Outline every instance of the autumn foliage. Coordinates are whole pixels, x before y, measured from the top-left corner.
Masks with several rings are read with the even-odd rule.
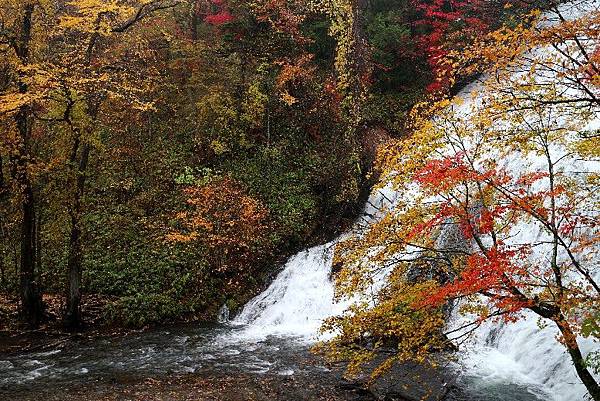
[[[210,0],[211,5],[210,7],[211,9],[204,18],[204,22],[205,22],[211,25],[218,26],[226,24],[231,22],[235,20],[235,17],[231,13],[225,1],[226,0]]]
[[[339,335],[325,347],[333,358],[351,358],[354,368],[373,357],[373,350],[393,343],[397,351],[375,375],[397,361],[426,360],[431,353],[462,343],[483,324],[503,324],[522,319],[541,319],[554,326],[558,340],[568,352],[575,371],[593,399],[600,400],[600,388],[587,366],[579,346],[582,337],[598,337],[585,327],[597,325],[600,290],[597,267],[600,244],[598,207],[598,136],[594,129],[600,104],[588,71],[596,71],[596,59],[587,52],[586,38],[597,38],[598,11],[589,12],[572,22],[564,16],[562,8],[554,7],[544,16],[536,10],[514,29],[502,28],[478,39],[470,52],[453,52],[445,56],[463,73],[484,72],[491,77],[480,81],[471,91],[455,99],[415,107],[412,116],[412,135],[387,146],[379,155],[387,180],[401,196],[380,218],[337,246],[336,261],[344,266],[336,281],[339,298],[359,299],[346,314],[329,320],[323,328]],[[450,311],[467,321],[458,327],[448,324]],[[383,275],[389,279],[374,296],[372,286]],[[434,3],[426,13],[457,19],[456,14],[438,14]],[[404,338],[407,328],[412,329],[410,341]],[[556,70],[556,59],[560,58],[562,69]]]
[[[190,186],[184,190],[189,210],[178,213],[176,217],[183,229],[171,233],[168,237],[168,241],[189,243],[200,248],[207,258],[214,273],[228,277],[228,285],[240,282],[244,277],[252,272],[246,269],[256,265],[257,259],[268,256],[270,244],[268,236],[270,228],[267,209],[257,200],[248,195],[240,184],[230,178],[221,178],[200,186]]]
[[[448,89],[450,85],[447,76],[447,64],[445,58],[451,50],[459,48],[468,44],[476,37],[489,31],[491,24],[490,9],[486,9],[486,1],[424,0],[414,0],[414,6],[419,14],[419,18],[414,24],[417,31],[424,32],[417,37],[418,49],[427,55],[427,61],[435,78],[426,89],[430,92],[437,92]]]

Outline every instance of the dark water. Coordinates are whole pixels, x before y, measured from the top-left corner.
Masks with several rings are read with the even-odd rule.
[[[301,376],[306,377],[332,374],[323,362],[309,354],[309,345],[293,338],[283,338],[271,337],[259,340],[251,340],[242,335],[243,328],[224,325],[212,326],[187,326],[156,330],[119,337],[111,337],[69,341],[41,352],[0,355],[0,399],[12,399],[10,395],[31,392],[43,388],[46,392],[93,382],[108,383],[117,380],[140,380],[144,378],[191,374],[233,374],[237,373],[291,377]],[[496,382],[474,377],[462,376],[458,382],[465,390],[459,398],[471,401],[532,401],[549,400],[540,389],[533,389],[508,383]]]
[[[126,336],[69,342],[46,351],[13,355],[0,355],[0,390],[30,388],[40,385],[64,385],[97,379],[127,376],[133,378],[154,375],[193,373],[208,369],[222,372],[237,371],[260,374],[269,373],[292,376],[299,368],[298,361],[308,355],[308,346],[292,339],[269,338],[261,341],[241,341],[236,338],[236,327],[220,326],[191,327],[187,326],[132,334]],[[314,369],[327,369],[324,367],[314,367]]]

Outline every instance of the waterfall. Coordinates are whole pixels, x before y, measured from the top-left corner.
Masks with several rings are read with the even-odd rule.
[[[556,341],[558,331],[554,326],[541,327],[535,314],[526,312],[521,320],[515,323],[487,323],[482,325],[467,347],[460,352],[459,366],[468,383],[475,379],[487,386],[497,383],[520,385],[529,388],[542,399],[557,401],[576,401],[585,399],[587,392],[578,377],[564,347]],[[246,326],[240,335],[244,338],[263,338],[269,335],[279,335],[296,337],[310,342],[317,338],[320,324],[325,318],[341,313],[348,304],[334,301],[334,288],[331,279],[332,249],[339,239],[328,244],[310,248],[292,257],[271,285],[261,294],[248,303],[240,314],[235,318],[234,323]],[[388,186],[373,192],[357,225],[368,224],[386,207],[392,207],[399,195]],[[538,240],[540,233],[530,223],[515,228],[514,241],[530,242]],[[523,159],[504,160],[503,165],[510,171],[526,171],[526,167],[540,162],[536,157],[527,156]],[[571,160],[562,173],[590,170],[600,171],[600,163],[578,164],[578,160]],[[590,339],[577,338],[585,355],[598,349],[598,343]],[[576,18],[580,12],[565,5],[568,17]],[[469,87],[462,92],[467,103],[477,103],[480,99],[468,100]],[[590,123],[590,126],[600,127],[600,117]]]
[[[342,311],[333,299],[333,286],[329,279],[331,269],[332,243],[305,250],[290,258],[283,270],[276,278],[267,290],[250,301],[235,319],[234,323],[249,325],[244,334],[250,337],[260,337],[274,334],[310,338],[317,332],[322,321],[326,318]]]
[[[553,325],[540,329],[537,324],[538,320],[533,313],[527,313],[525,318],[514,323],[506,324],[484,324],[467,347],[467,353],[461,355],[462,370],[468,375],[476,377],[490,384],[505,381],[538,389],[544,389],[548,401],[584,401],[587,391],[577,376],[572,363],[563,346],[556,341],[558,331]],[[589,339],[578,338],[578,341],[584,354],[598,348],[598,344]]]
[[[556,339],[558,331],[551,326],[540,329],[537,318],[531,312],[524,319],[509,324],[487,323],[482,326],[471,341],[460,353],[459,368],[467,379],[465,384],[483,386],[487,389],[496,384],[519,385],[529,389],[541,399],[549,401],[576,401],[585,399],[586,390],[576,375],[574,368],[564,348]],[[309,343],[318,340],[320,323],[326,318],[342,313],[349,302],[335,302],[334,297],[334,287],[331,280],[332,254],[337,241],[305,250],[290,258],[276,278],[268,288],[248,303],[232,322],[245,327],[236,335],[240,341],[261,340],[270,335],[292,337]],[[397,195],[389,188],[372,193],[360,221],[367,223],[376,217],[377,210],[392,204]],[[581,347],[585,354],[597,349],[597,344],[590,339],[580,339]]]
[[[342,313],[350,302],[335,302],[334,297],[334,287],[331,280],[333,248],[340,238],[324,245],[316,246],[300,252],[288,260],[283,269],[267,289],[249,302],[233,320],[234,324],[245,325],[245,329],[240,335],[249,339],[259,339],[271,335],[284,335],[307,341],[314,341],[318,336],[319,327],[325,318]],[[384,209],[393,206],[397,194],[388,186],[371,194],[357,223],[358,228],[379,217]]]

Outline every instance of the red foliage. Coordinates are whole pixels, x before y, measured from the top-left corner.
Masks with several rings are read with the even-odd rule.
[[[481,182],[490,178],[495,175],[495,170],[490,170],[482,173],[475,170],[464,162],[464,154],[458,152],[455,156],[447,157],[440,159],[435,159],[431,161],[422,169],[415,174],[414,180],[425,188],[434,189],[443,192],[455,187],[457,183],[467,181],[477,181]]]
[[[204,20],[207,23],[216,26],[225,25],[223,24],[229,23],[235,20],[235,19],[230,13],[228,10],[223,10],[216,14],[206,16]]]
[[[275,31],[285,33],[289,35],[300,44],[306,44],[311,40],[302,33],[301,24],[305,20],[306,16],[303,11],[304,6],[302,5],[303,1],[299,0],[257,0],[254,12],[258,21],[270,24]]]
[[[581,68],[583,75],[582,79],[587,82],[588,82],[597,89],[600,84],[597,78],[598,74],[600,70],[600,45],[596,45],[595,47],[589,56],[587,62]]]
[[[220,26],[229,23],[234,22],[235,18],[228,9],[227,5],[224,0],[211,0],[212,8],[217,11],[208,15],[204,19],[205,22],[214,26]]]
[[[513,291],[520,288],[529,272],[517,262],[526,258],[530,251],[529,247],[523,246],[515,249],[499,244],[498,246],[490,249],[484,254],[477,253],[467,256],[466,266],[459,277],[452,282],[442,286],[436,291],[424,294],[420,306],[441,306],[449,300],[481,293],[485,293],[497,308],[506,312],[508,316],[530,306],[530,302]]]
[[[419,50],[427,55],[428,63],[436,79],[426,88],[430,92],[437,92],[449,88],[448,66],[443,63],[449,49],[461,46],[473,36],[487,31],[491,23],[483,0],[462,1],[450,0],[413,0],[415,8],[419,11],[420,17],[415,23],[415,27],[425,32],[416,39]]]
[[[408,236],[412,238],[424,235],[429,236],[442,224],[449,220],[458,224],[465,238],[469,239],[491,233],[498,224],[506,226],[512,224],[519,215],[538,216],[542,219],[548,219],[549,211],[544,205],[547,200],[563,193],[566,189],[559,187],[553,191],[533,189],[539,180],[547,178],[548,174],[544,172],[527,173],[517,177],[512,177],[504,171],[495,168],[479,171],[466,161],[466,157],[462,152],[455,155],[432,160],[414,175],[414,179],[421,187],[439,195],[446,200],[439,205],[437,213],[428,220],[415,226]],[[537,266],[526,263],[531,252],[531,244],[524,244],[508,246],[499,239],[488,249],[483,249],[467,256],[465,269],[450,283],[443,285],[436,291],[423,294],[419,306],[440,306],[450,299],[454,299],[476,294],[485,294],[496,308],[503,311],[508,319],[514,318],[516,313],[530,305],[520,291],[530,278],[542,275]],[[474,199],[460,201],[456,191],[466,185],[471,186],[475,185],[483,189],[491,187],[502,187],[507,192],[496,191],[498,198],[493,205],[485,207],[476,205]],[[570,206],[557,207],[556,212],[566,220],[563,231],[572,232],[579,222],[577,217],[571,215]]]

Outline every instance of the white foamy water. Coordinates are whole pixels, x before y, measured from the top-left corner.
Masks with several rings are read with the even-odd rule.
[[[533,388],[546,390],[548,401],[572,401],[585,400],[587,392],[577,376],[572,363],[563,346],[557,343],[558,330],[552,324],[542,329],[537,326],[537,318],[532,313],[528,313],[526,318],[515,323],[498,325],[488,324],[484,325],[474,338],[469,352],[463,355],[462,364],[466,372],[480,377],[489,382],[509,380],[514,383],[532,386]],[[578,341],[584,355],[593,350],[598,350],[598,344],[589,339],[578,338]]]
[[[329,279],[331,268],[332,251],[333,243],[317,246],[301,252],[289,259],[283,270],[266,290],[248,303],[240,314],[235,318],[234,324],[248,324],[242,335],[252,338],[260,338],[270,335],[288,335],[311,339],[316,334],[323,320],[328,317],[343,311],[343,306],[335,303],[333,299],[333,287]]]
[[[234,334],[239,340],[259,340],[271,335],[293,336],[303,341],[315,341],[319,336],[319,329],[324,319],[342,313],[348,305],[348,301],[338,302],[334,301],[334,288],[331,278],[333,250],[337,241],[343,236],[331,242],[302,251],[289,259],[283,269],[267,289],[249,302],[231,323],[238,325],[247,325],[243,331]],[[385,209],[393,205],[397,195],[389,186],[373,192],[369,198],[357,225],[358,228],[378,218]]]

